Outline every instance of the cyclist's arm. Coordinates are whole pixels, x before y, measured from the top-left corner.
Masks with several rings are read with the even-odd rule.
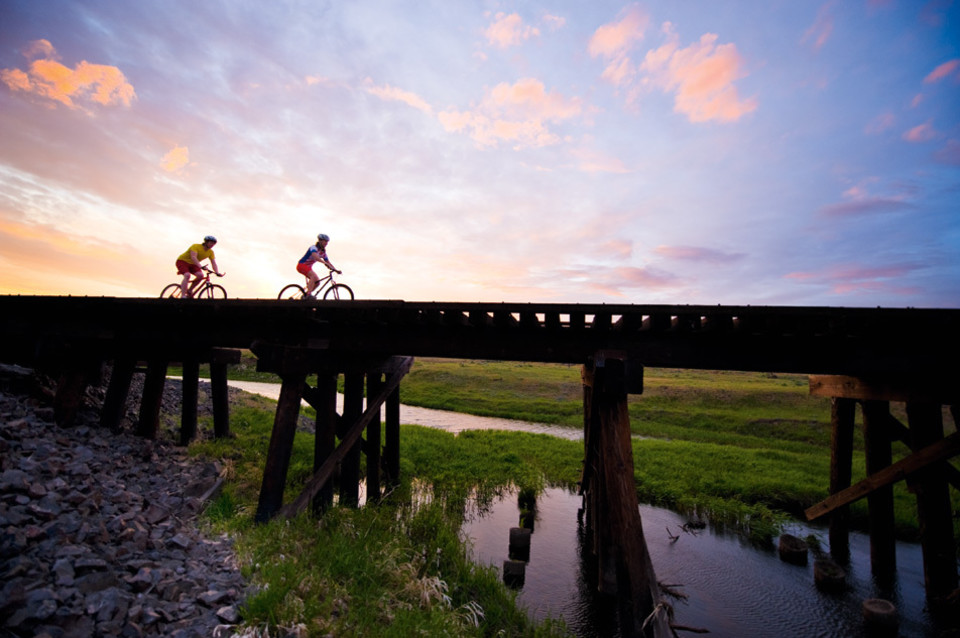
[[[322,261],[330,271],[336,272],[341,275],[341,271],[337,269],[336,268],[329,260],[329,259],[324,258],[320,258],[319,261]]]
[[[202,264],[201,264],[196,251],[194,250],[190,250],[190,257],[192,262],[198,267],[202,268]]]
[[[213,268],[213,270],[218,276],[222,276],[216,262],[215,258],[210,258],[210,262]]]

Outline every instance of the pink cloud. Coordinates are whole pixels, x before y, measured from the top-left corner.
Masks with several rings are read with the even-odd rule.
[[[649,17],[638,6],[634,5],[625,10],[620,21],[600,26],[591,38],[588,47],[588,51],[592,57],[617,58],[625,55],[634,42],[641,40],[649,23]]]
[[[502,83],[490,90],[475,110],[463,112],[454,110],[438,113],[438,119],[447,131],[469,131],[472,138],[481,146],[495,146],[501,141],[513,143],[517,147],[540,147],[557,143],[562,139],[548,128],[547,123],[556,123],[580,115],[584,109],[579,98],[567,98],[556,92],[548,92],[542,82],[531,78],[524,78],[513,84]]]
[[[168,172],[178,172],[180,169],[189,164],[189,151],[187,147],[183,147],[177,146],[169,151],[163,158],[161,162],[161,167]]]
[[[934,154],[934,158],[939,162],[947,165],[960,166],[960,140],[955,139],[951,139],[946,142],[945,146]]]
[[[367,92],[380,98],[386,101],[398,101],[429,114],[433,112],[432,106],[419,96],[412,92],[407,91],[387,85],[381,86],[374,86],[369,79],[366,88]]]
[[[898,199],[873,197],[875,198],[860,198],[853,201],[839,203],[823,206],[819,211],[820,216],[837,218],[854,217],[905,211],[911,209],[913,205]]]
[[[952,74],[960,68],[960,59],[953,59],[938,66],[924,78],[923,83],[928,84],[935,83],[947,77]],[[960,79],[960,75],[958,75],[956,79]]]
[[[833,2],[829,2],[826,4],[822,5],[817,14],[815,21],[807,30],[801,39],[801,42],[812,42],[813,50],[818,51],[827,43],[833,31],[834,25],[833,17],[831,13]]]
[[[117,67],[90,63],[83,60],[71,70],[56,60],[56,51],[47,40],[39,40],[31,43],[25,52],[26,57],[44,56],[30,63],[28,73],[18,69],[0,69],[0,80],[12,90],[33,94],[64,105],[72,109],[82,108],[77,101],[87,101],[106,106],[121,104],[128,107],[137,94]]]
[[[784,278],[804,283],[828,286],[832,293],[844,295],[881,292],[898,295],[915,295],[919,291],[917,287],[897,285],[891,281],[902,278],[922,268],[919,264],[899,264],[877,267],[872,267],[850,264],[833,266],[818,272],[795,272],[784,275]]]
[[[747,74],[742,69],[742,60],[734,44],[715,45],[719,36],[713,34],[704,34],[699,41],[683,49],[677,49],[675,41],[668,43],[656,50],[649,52],[641,68],[651,74],[655,82],[667,90],[675,91],[675,111],[685,114],[692,122],[702,122],[711,120],[734,121],[755,110],[758,103],[753,99],[741,100],[733,83]]]
[[[692,246],[671,246],[661,245],[656,248],[655,252],[660,255],[671,259],[701,262],[717,264],[718,263],[729,263],[742,259],[744,255],[740,253],[729,253],[707,248]]]
[[[902,136],[904,140],[915,143],[921,143],[929,141],[933,139],[937,136],[937,133],[930,123],[925,123],[914,127],[905,132]]]
[[[879,134],[891,128],[895,123],[895,116],[891,113],[887,112],[879,115],[872,120],[865,128],[865,133],[871,135]]]
[[[503,48],[520,45],[523,41],[539,35],[539,30],[535,27],[524,25],[522,18],[517,14],[497,13],[493,22],[484,32],[489,42],[494,45]]]

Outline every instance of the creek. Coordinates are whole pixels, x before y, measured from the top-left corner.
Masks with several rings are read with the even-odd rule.
[[[687,518],[670,510],[640,505],[645,538],[659,583],[671,585],[686,598],[672,600],[676,624],[708,630],[712,638],[868,637],[862,618],[862,601],[868,598],[882,597],[896,604],[900,620],[900,638],[933,637],[952,627],[950,619],[936,618],[927,611],[921,550],[918,544],[897,542],[897,574],[894,583],[883,588],[871,577],[869,536],[852,533],[845,589],[836,593],[823,592],[815,586],[812,557],[804,567],[780,561],[776,547],[759,546],[734,533],[708,525],[704,529],[684,531]],[[614,599],[596,592],[595,581],[582,557],[583,529],[577,520],[582,498],[564,489],[549,488],[538,497],[529,557],[518,589],[518,601],[532,618],[561,617],[579,638],[619,638]],[[475,561],[496,567],[501,574],[509,553],[510,528],[519,526],[518,494],[507,492],[479,511],[470,504],[463,532],[470,539]],[[570,439],[582,439],[581,431],[574,429],[401,405],[400,423],[419,424],[456,433],[468,429],[496,429],[546,433]],[[278,384],[230,381],[229,385],[275,399],[280,395]],[[827,547],[827,529],[796,523],[784,532],[803,538],[813,534]]]

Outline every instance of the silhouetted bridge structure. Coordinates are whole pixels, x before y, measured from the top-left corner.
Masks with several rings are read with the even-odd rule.
[[[640,627],[660,596],[641,530],[633,474],[627,395],[643,392],[643,367],[757,371],[811,374],[811,393],[832,397],[833,439],[829,498],[808,510],[808,518],[831,515],[830,552],[843,558],[848,550],[848,504],[859,498],[868,498],[872,565],[877,576],[891,575],[896,567],[892,484],[905,479],[918,498],[928,598],[938,599],[957,589],[957,563],[949,487],[960,489],[957,470],[947,461],[960,452],[957,432],[944,437],[943,406],[949,406],[955,423],[960,396],[960,310],[804,307],[414,302],[386,300],[356,301],[194,300],[11,296],[0,297],[1,359],[56,371],[60,378],[54,410],[61,424],[69,424],[85,383],[106,360],[114,364],[103,412],[102,425],[117,428],[134,369],[147,365],[138,433],[156,437],[160,398],[168,362],[183,362],[184,390],[181,439],[187,443],[196,431],[196,384],[199,362],[211,362],[216,435],[227,434],[226,367],[245,348],[256,353],[259,369],[278,373],[283,380],[256,518],[261,521],[307,508],[320,512],[333,501],[332,478],[340,474],[340,503],[357,503],[361,452],[366,454],[368,502],[379,499],[383,480],[396,480],[399,470],[399,383],[417,356],[583,364],[585,457],[581,487],[600,571],[600,590],[619,593],[623,635],[659,635],[667,633],[662,620]],[[299,496],[283,505],[283,490],[302,398],[317,410],[314,475]],[[861,404],[868,477],[852,486],[854,409]],[[906,402],[908,425],[890,414],[890,401]],[[913,451],[894,463],[891,445],[898,439]],[[336,386],[340,374],[344,376],[344,407],[336,414]],[[305,383],[310,374],[318,375],[316,388]]]

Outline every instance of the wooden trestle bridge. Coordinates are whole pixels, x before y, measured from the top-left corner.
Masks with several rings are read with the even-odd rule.
[[[960,393],[960,310],[863,308],[410,302],[386,300],[361,301],[185,300],[76,297],[0,296],[0,360],[57,372],[59,379],[54,415],[65,426],[73,419],[84,384],[108,361],[114,364],[102,415],[104,426],[117,428],[135,368],[147,366],[137,432],[156,437],[160,400],[168,362],[181,362],[185,368],[181,440],[186,443],[196,432],[196,381],[199,362],[212,363],[215,435],[227,435],[226,368],[246,348],[258,356],[258,369],[279,373],[282,384],[256,518],[260,521],[310,508],[321,510],[333,500],[331,476],[340,473],[340,503],[357,503],[361,452],[366,454],[368,501],[378,499],[383,481],[396,478],[399,470],[399,383],[416,356],[573,363],[583,365],[585,452],[582,486],[603,591],[619,593],[623,635],[668,635],[662,618],[641,628],[660,596],[643,535],[634,485],[627,396],[643,392],[643,367],[760,371],[810,374],[812,393],[832,398],[833,442],[828,499],[808,510],[808,518],[830,517],[830,550],[835,556],[847,553],[848,504],[862,497],[868,500],[873,573],[889,576],[896,568],[892,484],[905,479],[917,497],[927,594],[934,601],[957,589],[957,553],[949,488],[960,489],[960,473],[948,460],[960,453],[956,424]],[[283,505],[283,490],[302,398],[317,409],[314,475],[301,494]],[[862,408],[867,478],[851,486],[854,412],[858,403]],[[890,401],[906,402],[907,425],[890,415]],[[891,445],[898,439],[913,452],[894,463]],[[336,414],[336,382],[344,374],[344,407]],[[954,432],[945,437],[943,407],[949,405]],[[381,447],[381,410],[385,408],[385,445]],[[309,374],[317,374],[317,387],[305,384]]]

